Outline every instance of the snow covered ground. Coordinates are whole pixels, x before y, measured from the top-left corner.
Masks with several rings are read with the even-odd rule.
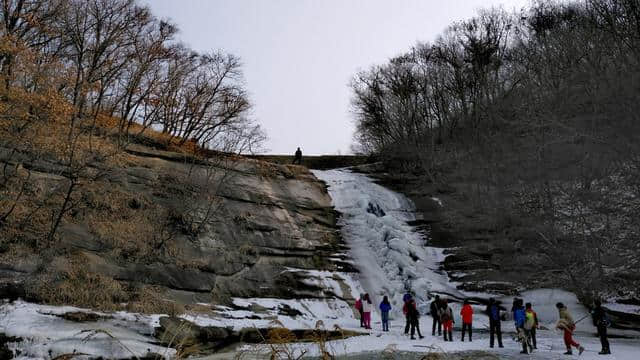
[[[332,353],[350,358],[359,354],[357,359],[376,358],[383,352],[401,353],[456,352],[471,350],[486,350],[505,359],[527,358],[538,359],[566,359],[561,334],[553,329],[557,316],[555,304],[560,301],[567,304],[576,321],[588,314],[572,293],[554,289],[543,289],[528,291],[520,295],[528,302],[532,302],[541,322],[548,330],[538,331],[538,349],[531,356],[519,355],[520,345],[512,339],[513,327],[511,320],[503,323],[505,349],[488,349],[487,319],[480,304],[475,306],[473,342],[460,342],[460,303],[452,303],[456,320],[455,341],[446,343],[439,337],[431,337],[431,317],[421,317],[421,328],[425,339],[413,341],[403,334],[404,318],[401,312],[402,295],[409,290],[416,296],[422,315],[427,312],[431,294],[440,293],[460,300],[468,296],[488,298],[489,294],[467,293],[460,291],[439,268],[444,258],[441,249],[429,247],[426,238],[407,223],[415,219],[413,204],[405,197],[376,184],[364,175],[343,170],[313,171],[316,176],[327,183],[336,209],[341,213],[340,225],[351,258],[359,274],[295,269],[284,270],[303,273],[310,285],[320,286],[338,297],[331,299],[233,299],[235,308],[219,307],[210,314],[185,314],[184,318],[202,326],[229,326],[235,328],[282,326],[293,329],[314,329],[320,319],[326,329],[340,328],[361,331],[352,303],[344,301],[367,291],[372,297],[376,308],[383,295],[389,296],[394,309],[391,318],[391,332],[381,332],[380,316],[377,310],[372,317],[373,330],[368,335],[330,342],[326,345]],[[0,333],[24,338],[24,342],[10,346],[21,349],[23,358],[49,358],[74,352],[109,358],[143,356],[148,353],[157,353],[169,357],[174,355],[173,350],[154,345],[151,335],[160,315],[150,316],[123,313],[101,314],[109,318],[87,323],[73,323],[55,315],[72,311],[88,311],[76,308],[35,305],[19,301],[0,305]],[[597,356],[600,346],[588,317],[578,324],[576,337],[587,349],[580,359],[640,359],[640,341],[637,332],[617,333],[631,338],[611,340],[613,355],[605,357]],[[311,356],[320,354],[316,344],[294,344],[290,346]],[[241,350],[264,352],[265,347],[248,345]],[[619,307],[615,309],[636,312],[637,308]],[[512,298],[498,299],[508,306]],[[299,313],[294,317],[286,314]]]
[[[31,304],[21,301],[0,305],[0,332],[8,336],[23,338],[21,342],[9,344],[11,350],[19,349],[20,359],[50,359],[67,354],[74,354],[87,357],[122,358],[143,357],[151,353],[169,357],[175,355],[175,349],[158,346],[153,343],[158,341],[151,336],[155,327],[159,326],[159,316],[149,316],[122,312],[110,313],[92,313],[105,317],[101,320],[79,323],[63,319],[58,315],[75,312],[90,312],[89,310],[66,306],[51,306]]]

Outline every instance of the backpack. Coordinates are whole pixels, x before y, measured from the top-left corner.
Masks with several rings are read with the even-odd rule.
[[[530,330],[535,327],[535,317],[533,312],[526,312],[525,314],[525,318],[524,327],[526,330]]]
[[[597,307],[592,313],[594,317],[594,325],[599,326],[609,327],[611,324],[609,317],[603,307]]]
[[[602,311],[602,314],[600,322],[602,326],[608,327],[611,325],[611,321],[610,321],[609,317],[605,311]],[[598,325],[597,323],[596,325]]]
[[[519,308],[514,311],[514,320],[516,327],[524,327],[524,326],[526,319],[526,314],[524,308]]]
[[[443,309],[441,315],[441,322],[443,322],[443,323],[452,319],[450,308],[446,307],[448,308]]]

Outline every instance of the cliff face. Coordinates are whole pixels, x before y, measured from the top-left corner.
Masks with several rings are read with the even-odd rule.
[[[186,304],[211,301],[225,303],[232,297],[323,297],[321,289],[306,285],[299,272],[287,271],[291,268],[333,270],[337,264],[326,260],[341,249],[334,211],[325,186],[303,167],[276,165],[244,158],[200,161],[175,153],[154,150],[140,146],[130,146],[125,164],[115,165],[97,161],[90,163],[72,201],[73,207],[63,219],[54,241],[42,241],[42,231],[26,226],[20,235],[4,240],[0,261],[0,297],[24,296],[40,301],[109,308],[120,302],[144,302],[149,292],[156,298]],[[39,203],[53,212],[59,202],[46,201],[65,188],[64,167],[54,161],[34,160],[28,154],[8,156],[6,150],[2,157],[9,166],[30,173],[28,186],[30,199],[21,203],[26,212],[36,209]],[[101,298],[98,303],[73,289],[79,286]]]

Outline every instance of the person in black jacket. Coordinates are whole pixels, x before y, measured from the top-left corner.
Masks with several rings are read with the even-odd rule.
[[[607,338],[607,329],[609,322],[606,312],[602,306],[600,301],[596,299],[592,312],[593,322],[597,329],[598,334],[600,338],[602,349],[598,354],[605,355],[611,354],[610,350],[610,346],[609,342]]]
[[[294,164],[298,163],[297,164],[301,165],[302,159],[302,152],[299,146],[295,152],[293,163]]]
[[[425,338],[421,334],[419,323],[419,314],[415,300],[411,299],[408,303],[408,317],[410,322],[411,332],[411,340],[415,340],[414,334],[416,330],[420,339]]]
[[[435,336],[436,326],[438,331],[438,336],[441,336],[442,326],[441,322],[440,321],[440,316],[439,312],[440,308],[440,299],[439,295],[436,295],[434,300],[431,302],[430,307],[430,314],[432,317],[433,322],[432,323],[432,336]]]
[[[501,316],[500,311],[501,311],[499,303],[493,298],[491,298],[486,308],[486,312],[489,318],[490,324],[490,347],[493,348],[494,346],[494,337],[497,336],[499,348],[503,348],[502,340],[501,327]]]

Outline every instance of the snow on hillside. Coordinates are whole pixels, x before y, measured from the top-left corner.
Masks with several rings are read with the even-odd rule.
[[[61,314],[76,312],[89,314],[89,310],[66,306],[49,306],[32,304],[20,301],[0,305],[0,334],[21,338],[22,342],[9,344],[9,348],[13,350],[18,349],[22,359],[49,359],[68,354],[86,355],[87,357],[122,358],[143,357],[153,353],[168,357],[174,356],[176,350],[156,345],[157,341],[152,335],[155,327],[159,326],[159,316],[150,316],[123,312],[107,313],[91,312],[101,317],[100,320],[83,323],[69,321],[60,317]]]
[[[366,176],[344,170],[314,171],[316,176],[328,184],[335,208],[342,214],[339,224],[351,258],[359,273],[348,273],[295,269],[291,268],[284,270],[303,274],[308,284],[326,289],[327,298],[299,299],[235,298],[232,307],[215,306],[211,313],[185,314],[184,318],[202,326],[232,327],[237,330],[249,327],[266,327],[282,325],[292,329],[314,329],[320,319],[326,329],[340,328],[349,330],[362,331],[351,300],[363,292],[369,292],[375,304],[370,335],[329,342],[327,346],[332,353],[346,355],[362,354],[352,359],[377,358],[372,352],[456,352],[470,350],[486,350],[505,359],[520,359],[520,345],[511,338],[514,332],[512,321],[503,321],[504,349],[488,349],[488,322],[481,305],[474,305],[474,342],[460,342],[460,303],[451,303],[456,320],[453,342],[444,342],[441,337],[431,337],[431,318],[426,314],[432,293],[448,294],[458,299],[468,296],[487,298],[493,295],[461,292],[439,268],[444,257],[441,249],[429,247],[425,237],[407,224],[415,218],[413,204],[405,197],[376,184]],[[103,314],[108,318],[86,323],[72,323],[55,315],[84,309],[35,305],[19,301],[0,305],[0,333],[24,338],[24,342],[10,346],[21,349],[23,358],[47,358],[74,351],[109,358],[139,356],[152,352],[172,356],[172,350],[156,346],[151,335],[160,315],[150,316],[123,313]],[[561,333],[553,328],[557,317],[556,302],[567,304],[576,321],[589,314],[572,293],[555,289],[539,289],[522,293],[520,297],[532,303],[545,329],[538,331],[538,348],[529,359],[562,359],[564,349]],[[420,322],[424,340],[411,340],[403,334],[404,318],[401,312],[402,296],[407,290],[415,293],[422,315]],[[637,331],[616,332],[629,338],[611,340],[613,355],[603,358],[628,360],[640,358],[640,343]],[[587,349],[580,359],[599,359],[599,343],[593,326],[588,317],[578,323],[576,337]],[[384,295],[389,295],[394,308],[390,332],[382,332],[377,306]],[[317,345],[307,343],[291,345],[301,351],[308,351],[308,355],[319,355]],[[246,345],[242,350],[269,352],[266,347]],[[87,339],[92,330],[105,330],[117,340],[99,332]],[[505,308],[510,308],[512,298],[500,298]],[[636,308],[615,308],[635,312]]]

